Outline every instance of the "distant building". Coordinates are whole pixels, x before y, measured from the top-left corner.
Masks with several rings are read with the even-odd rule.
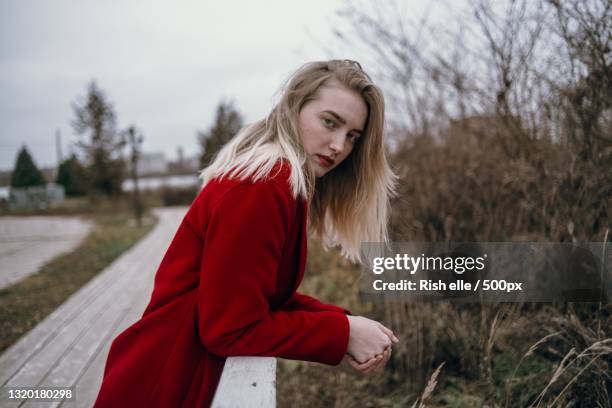
[[[180,157],[175,161],[169,162],[169,173],[174,174],[197,174],[199,167],[199,156],[188,157],[184,157]]]
[[[51,183],[47,183],[46,185],[40,186],[35,186],[23,188],[8,188],[9,194],[8,203],[10,210],[37,209],[45,209],[58,206],[64,202],[65,196],[65,191],[62,185]]]
[[[199,168],[199,159],[198,155],[193,157],[187,158],[183,161],[183,166],[190,171],[198,172]]]
[[[140,175],[165,174],[168,172],[168,163],[163,153],[159,152],[155,153],[141,153],[138,159],[137,169],[137,173]]]

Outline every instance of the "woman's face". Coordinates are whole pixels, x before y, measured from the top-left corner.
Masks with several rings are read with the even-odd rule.
[[[351,152],[357,140],[365,131],[368,112],[367,105],[359,93],[344,86],[336,81],[332,81],[318,89],[314,99],[305,104],[299,114],[299,125],[301,130],[303,147],[314,168],[316,177],[321,177],[340,164]]]

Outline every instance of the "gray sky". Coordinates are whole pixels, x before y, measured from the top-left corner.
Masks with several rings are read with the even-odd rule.
[[[0,0],[0,153],[0,170],[12,169],[19,146],[25,143],[39,166],[56,165],[55,130],[61,129],[64,156],[68,154],[70,144],[77,140],[70,125],[73,115],[71,103],[85,94],[87,84],[94,78],[114,104],[120,129],[134,123],[145,134],[144,151],[162,151],[173,160],[180,145],[188,156],[197,152],[196,131],[210,127],[216,105],[223,98],[232,100],[248,122],[262,118],[270,109],[274,94],[286,77],[303,62],[329,58],[323,46],[332,39],[330,22],[343,0],[277,1],[162,1],[114,0],[98,1],[58,0],[20,1]],[[359,56],[343,54],[333,57],[359,59]]]

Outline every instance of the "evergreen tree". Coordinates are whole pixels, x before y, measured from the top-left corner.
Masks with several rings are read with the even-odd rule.
[[[241,115],[234,107],[232,103],[222,101],[217,108],[215,120],[213,124],[207,132],[198,132],[198,137],[202,150],[200,157],[200,167],[203,168],[209,165],[218,151],[234,136],[236,135],[243,125],[243,120]]]
[[[87,191],[87,186],[88,182],[87,177],[87,169],[80,163],[75,154],[73,154],[68,158],[66,159],[59,165],[56,183],[63,185],[67,196],[83,196]]]
[[[45,185],[46,181],[43,175],[34,162],[26,147],[24,145],[19,152],[17,158],[14,170],[13,169],[11,180],[11,187],[18,188],[41,185]]]
[[[88,174],[87,178],[93,191],[101,192],[109,196],[121,193],[121,187],[124,176],[124,165],[121,155],[123,143],[119,134],[116,129],[116,116],[112,105],[107,99],[105,93],[93,82],[89,84],[87,96],[73,105],[73,109],[76,117],[71,124],[78,135],[89,134],[88,140],[82,139],[76,144],[82,150],[86,158]]]

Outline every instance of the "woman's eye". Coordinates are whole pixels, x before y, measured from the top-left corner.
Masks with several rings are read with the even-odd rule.
[[[323,118],[323,122],[326,127],[330,128],[334,128],[335,126],[335,121],[332,120],[327,118]]]

